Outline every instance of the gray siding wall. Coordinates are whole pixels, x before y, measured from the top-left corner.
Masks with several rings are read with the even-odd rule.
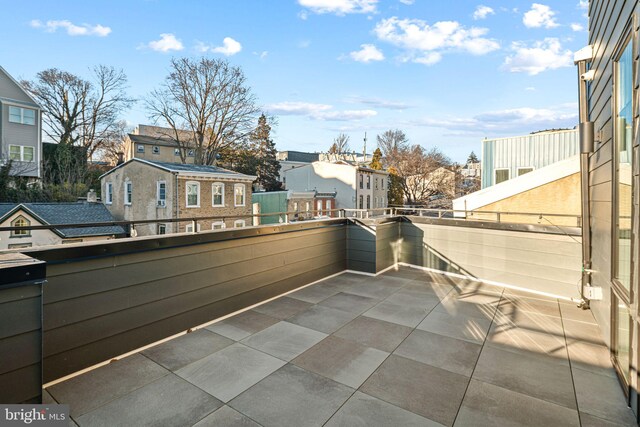
[[[24,176],[38,177],[38,165],[41,161],[40,156],[40,111],[33,107],[29,107],[25,105],[19,105],[20,107],[29,108],[36,110],[35,125],[28,125],[9,122],[9,105],[5,102],[0,102],[0,119],[2,123],[0,128],[2,132],[0,134],[0,158],[4,159],[9,157],[9,145],[14,145],[29,146],[34,148],[34,161],[29,163],[25,162],[16,162],[12,169],[12,173]]]
[[[63,261],[74,255],[66,248],[30,251],[31,256],[48,261],[48,282],[44,290],[44,377],[47,382],[164,338],[346,269],[346,228],[342,219],[318,225],[275,227],[286,232],[266,235],[265,229],[201,233],[194,235],[137,240],[137,244],[163,248],[130,253],[132,244],[129,239],[77,248],[88,252],[109,252],[110,255]]]
[[[5,403],[39,402],[42,392],[42,368],[41,359],[42,355],[41,302],[41,285],[36,285],[0,290],[0,361],[0,402]]]
[[[538,169],[579,154],[578,130],[556,132],[544,133],[515,137],[483,140],[482,147],[482,188],[490,187],[495,184],[494,169],[510,169],[510,179],[517,177],[518,168],[532,167]]]
[[[376,260],[376,231],[374,225],[367,225],[359,223],[350,223],[347,227],[347,269],[352,270],[375,274],[377,269]]]
[[[612,265],[612,221],[613,134],[612,107],[614,56],[616,47],[628,28],[627,24],[635,13],[635,26],[633,34],[635,45],[634,57],[637,65],[638,58],[637,15],[640,11],[637,1],[627,0],[591,0],[589,13],[590,17],[589,41],[594,47],[594,59],[590,67],[595,70],[596,77],[592,83],[589,94],[590,120],[594,122],[596,137],[595,151],[590,157],[590,179],[592,246],[592,269],[596,271],[592,276],[592,285],[603,288],[603,301],[591,301],[591,306],[607,343],[610,343],[610,324]],[[635,161],[634,181],[636,185],[634,197],[634,209],[635,231],[632,240],[636,244],[635,267],[635,279],[637,283],[638,199],[638,85],[639,79],[636,66],[634,66],[634,155]]]
[[[578,236],[573,240],[570,236],[505,230],[496,230],[458,226],[449,226],[403,222],[402,229],[401,261],[407,263],[439,270],[507,284],[569,298],[578,296],[577,285],[581,275],[581,247]]]

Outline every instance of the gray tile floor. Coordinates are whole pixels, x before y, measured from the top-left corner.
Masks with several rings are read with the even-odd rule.
[[[591,314],[562,301],[449,278],[403,267],[374,278],[346,273],[300,290],[256,308],[48,388],[46,398],[70,405],[73,421],[81,426],[368,426],[625,425],[635,425]]]

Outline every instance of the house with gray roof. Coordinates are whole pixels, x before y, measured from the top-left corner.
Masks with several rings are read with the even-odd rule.
[[[170,128],[139,124],[125,139],[125,160],[136,158],[145,160],[165,162],[183,162],[193,164],[194,162],[194,149],[185,147],[183,142],[182,146],[177,142],[174,130]],[[189,131],[179,131],[179,136],[182,141],[189,141],[192,137]]]
[[[47,225],[55,226],[113,222],[113,217],[102,203],[90,202],[79,202],[75,203],[0,203],[0,227],[23,227]],[[0,249],[15,249],[39,246],[84,242],[125,237],[127,231],[121,226],[109,225],[111,226],[87,227],[57,227],[49,229],[0,231]]]
[[[35,180],[41,177],[42,146],[41,131],[41,109],[37,102],[9,73],[0,66],[0,166],[11,162],[10,173],[15,176],[23,176]]]
[[[175,163],[136,158],[132,158],[101,176],[102,200],[106,207],[116,219],[129,221],[144,220],[157,220],[156,223],[135,225],[132,234],[139,236],[222,229],[233,227],[237,228],[252,225],[252,211],[251,196],[252,184],[256,177],[213,166]],[[214,219],[198,220],[193,224],[191,218],[218,217]],[[186,219],[181,222],[177,220],[182,218]]]

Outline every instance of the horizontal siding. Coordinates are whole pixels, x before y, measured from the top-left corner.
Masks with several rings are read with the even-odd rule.
[[[467,227],[452,227],[422,224],[403,224],[403,243],[401,257],[402,261],[423,266],[467,275],[485,280],[490,280],[566,297],[576,297],[576,283],[580,279],[581,263],[581,244],[570,236],[482,229]]]
[[[47,382],[203,323],[345,269],[347,256],[346,226],[328,227],[182,246],[73,262],[51,264],[47,286],[44,293],[44,373]]]

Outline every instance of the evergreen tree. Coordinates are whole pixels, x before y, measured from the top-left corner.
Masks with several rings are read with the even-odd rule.
[[[380,149],[381,148],[376,148],[376,149],[373,154],[372,160],[370,164],[370,168],[376,170],[381,170],[383,169],[382,160],[382,153]]]
[[[403,206],[404,200],[403,179],[398,175],[398,170],[391,166],[388,170],[389,174],[388,197],[388,206]]]
[[[472,151],[469,156],[467,160],[467,163],[479,163],[480,161],[474,152],[475,151]]]
[[[267,191],[276,191],[281,190],[282,184],[278,180],[279,172],[281,167],[276,157],[277,152],[274,141],[270,137],[271,126],[268,123],[266,116],[263,113],[259,118],[257,127],[250,136],[250,140],[256,151],[256,157],[257,163],[256,168],[257,182]]]

